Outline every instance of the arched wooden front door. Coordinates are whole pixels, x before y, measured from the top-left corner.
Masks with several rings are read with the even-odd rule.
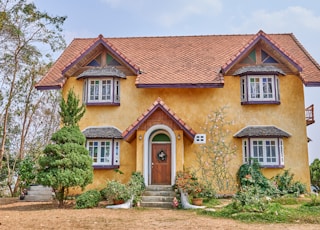
[[[170,185],[171,183],[171,143],[169,137],[165,134],[161,133],[153,137],[151,147],[152,145],[151,152],[151,184],[166,185]]]

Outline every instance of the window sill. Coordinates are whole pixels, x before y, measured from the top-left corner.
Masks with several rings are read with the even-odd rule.
[[[280,101],[243,101],[242,100],[241,105],[245,105],[260,104],[272,104],[279,105],[280,103]]]
[[[93,168],[96,169],[117,169],[121,166],[117,165],[93,165]]]
[[[110,102],[87,102],[86,105],[89,106],[120,106],[120,103]]]
[[[269,168],[274,169],[279,168],[280,169],[286,167],[283,165],[260,165],[261,168]]]

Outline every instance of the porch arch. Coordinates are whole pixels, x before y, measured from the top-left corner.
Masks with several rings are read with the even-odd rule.
[[[175,134],[171,128],[165,125],[159,124],[160,125],[155,125],[149,128],[147,131],[144,136],[144,140],[143,147],[144,145],[143,156],[143,169],[144,181],[146,185],[150,185],[151,175],[151,137],[154,132],[162,130],[166,132],[170,138],[171,140],[171,152],[172,156],[171,161],[171,185],[173,185],[175,181],[176,171],[176,139]]]

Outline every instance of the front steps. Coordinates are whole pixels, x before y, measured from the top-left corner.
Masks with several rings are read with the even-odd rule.
[[[25,195],[23,200],[21,201],[39,202],[43,202],[52,201],[53,197],[52,196],[52,189],[49,187],[45,187],[41,185],[32,185],[28,190],[27,195]]]
[[[172,203],[174,196],[175,198],[176,193],[173,191],[172,186],[168,185],[148,185],[146,189],[142,196],[141,206],[143,207],[162,208],[172,208]]]

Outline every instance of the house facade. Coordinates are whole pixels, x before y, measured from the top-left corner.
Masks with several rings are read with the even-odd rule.
[[[202,131],[209,113],[220,108],[226,108],[226,118],[232,122],[229,136],[225,137],[225,141],[237,147],[236,153],[228,169],[235,176],[240,166],[251,159],[258,160],[265,175],[270,178],[288,168],[295,175],[294,179],[310,185],[308,154],[308,140],[306,130],[306,118],[304,98],[304,86],[320,86],[320,67],[294,36],[293,34],[268,34],[260,30],[257,34],[155,37],[105,38],[101,35],[96,38],[74,39],[43,78],[35,87],[40,90],[61,90],[64,97],[70,89],[74,90],[86,107],[86,113],[78,125],[87,139],[86,145],[93,160],[94,174],[94,182],[87,188],[104,188],[107,179],[115,178],[115,169],[121,170],[128,179],[133,171],[139,171],[143,173],[146,185],[159,184],[174,185],[176,171],[191,168],[195,163],[195,152],[199,150],[199,146],[208,144],[207,134]]]

